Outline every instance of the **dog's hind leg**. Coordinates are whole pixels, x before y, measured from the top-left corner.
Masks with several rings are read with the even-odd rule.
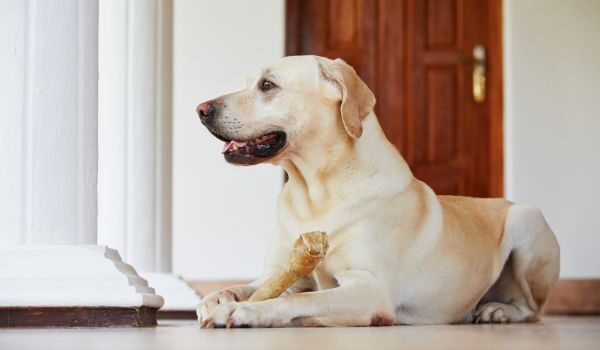
[[[514,205],[509,208],[505,224],[506,243],[510,248],[510,254],[499,278],[482,299],[473,316],[473,322],[478,323],[490,323],[537,321],[558,280],[559,274],[559,247],[554,234],[546,222],[541,212],[537,209],[521,205]]]

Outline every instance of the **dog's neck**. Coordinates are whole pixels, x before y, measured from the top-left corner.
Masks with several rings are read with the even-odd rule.
[[[331,199],[344,199],[351,195],[355,199],[360,192],[387,195],[404,191],[413,180],[413,176],[405,161],[396,149],[386,138],[373,112],[372,113],[363,120],[363,132],[361,137],[353,141],[346,133],[335,142],[328,140],[323,140],[323,144],[315,145],[293,155],[281,164],[288,175],[290,184],[294,184],[293,188],[301,188],[302,195],[307,195],[306,200],[314,203],[325,202]]]

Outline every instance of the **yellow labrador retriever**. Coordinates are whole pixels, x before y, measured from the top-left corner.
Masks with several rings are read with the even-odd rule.
[[[554,288],[559,274],[559,246],[540,210],[501,199],[484,199],[437,195],[424,183],[415,178],[401,155],[386,138],[373,112],[375,97],[351,66],[342,61],[312,56],[286,57],[249,80],[246,89],[200,104],[197,108],[201,121],[211,133],[225,143],[223,150],[225,160],[232,164],[251,165],[266,162],[282,166],[290,178],[282,190],[278,205],[277,230],[272,243],[264,276],[253,283],[233,287],[207,295],[197,308],[203,327],[374,326],[401,324],[435,324],[469,322],[516,322],[537,320]],[[242,302],[273,272],[286,265],[291,246],[300,233],[317,230],[328,232],[331,250],[309,278],[302,279],[279,298],[257,302]]]

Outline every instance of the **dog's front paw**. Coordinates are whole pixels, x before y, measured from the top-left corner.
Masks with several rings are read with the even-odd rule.
[[[283,325],[282,321],[278,319],[277,314],[272,310],[267,307],[262,307],[255,302],[233,302],[225,304],[220,304],[213,309],[212,313],[202,320],[201,328],[229,328],[236,327],[240,328],[255,327],[268,327],[276,325],[279,326]]]
[[[227,289],[214,292],[204,297],[199,304],[196,311],[199,320],[202,321],[207,319],[209,315],[213,313],[213,311],[217,306],[234,302],[238,302],[240,298],[234,291]]]
[[[475,315],[474,323],[511,323],[511,306],[501,303],[491,302],[481,306],[476,312]]]

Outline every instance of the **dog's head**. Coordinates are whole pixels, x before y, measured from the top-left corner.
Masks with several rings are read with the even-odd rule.
[[[200,104],[197,108],[197,112],[203,125],[215,136],[226,143],[222,152],[227,161],[234,164],[251,165],[266,162],[276,163],[300,152],[327,152],[328,145],[338,142],[345,142],[360,137],[362,133],[362,120],[374,109],[375,97],[364,82],[360,79],[353,68],[340,59],[332,60],[314,56],[292,56],[283,58],[277,63],[265,69],[257,76],[248,79],[245,89]]]

